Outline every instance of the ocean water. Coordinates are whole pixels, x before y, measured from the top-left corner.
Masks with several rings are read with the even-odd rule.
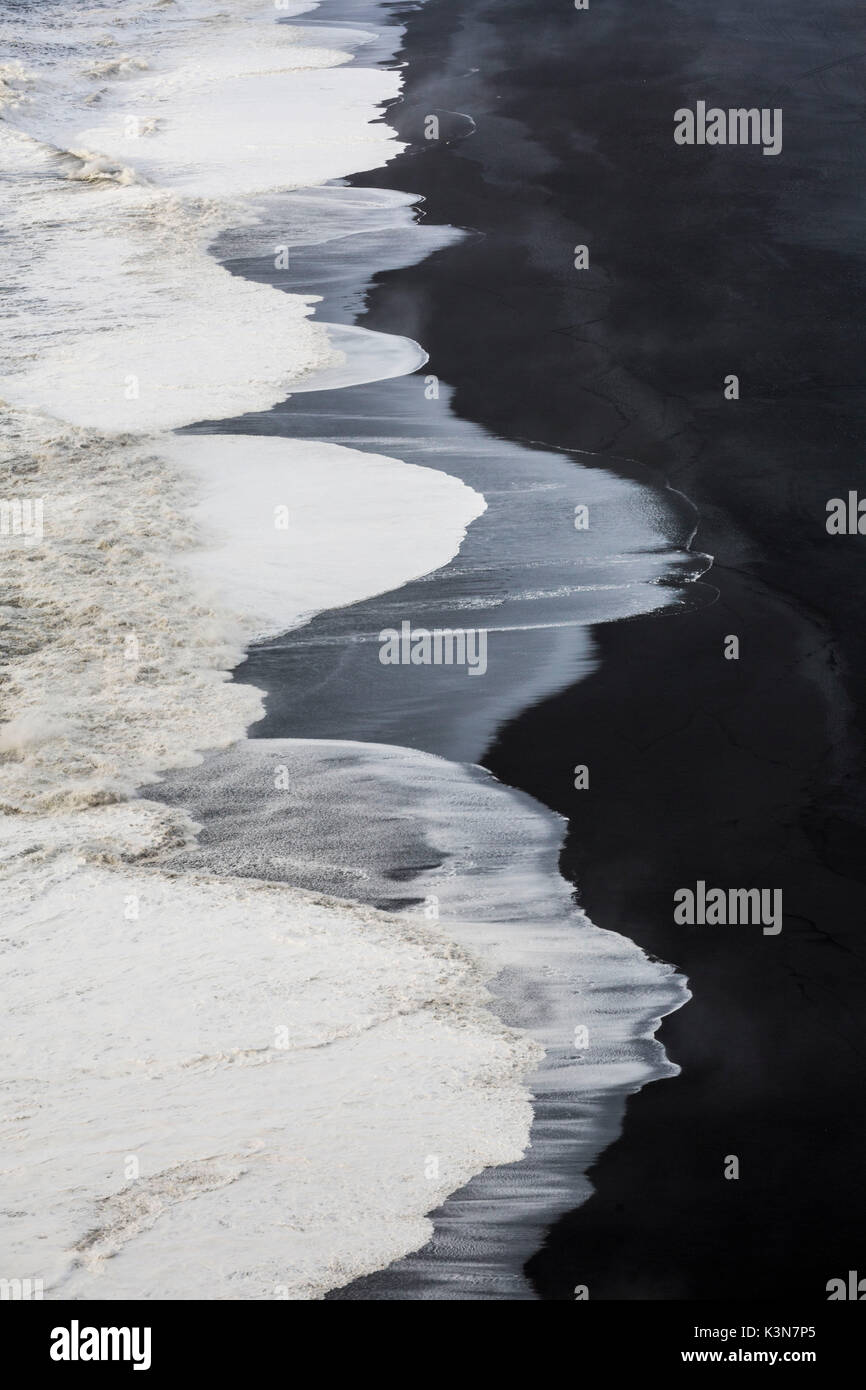
[[[344,23],[262,3],[22,4],[0,0],[0,163],[4,177],[3,498],[39,523],[4,527],[0,755],[9,1104],[4,1126],[4,1277],[43,1277],[48,1298],[316,1298],[426,1243],[429,1212],[478,1173],[520,1161],[532,1126],[530,1083],[613,1098],[596,1135],[608,1137],[625,1094],[671,1069],[652,1036],[657,1019],[685,999],[684,983],[628,942],[587,922],[555,868],[562,823],[472,766],[501,717],[573,669],[589,622],[677,601],[663,579],[696,563],[671,529],[667,500],[594,474],[602,526],[577,581],[562,537],[541,545],[551,497],[568,498],[574,461],[517,449],[457,429],[443,388],[422,436],[406,392],[420,387],[426,353],[412,335],[371,334],[353,322],[373,264],[405,265],[462,234],[424,225],[412,198],[347,189],[340,181],[400,153],[379,108],[399,93],[399,28],[377,4],[346,6]],[[531,680],[494,674],[469,717],[454,699],[446,746],[429,747],[430,709],[452,698],[434,684],[378,690],[345,657],[368,658],[376,622],[398,602],[418,613],[499,609],[502,630],[568,633]],[[298,632],[282,682],[297,706],[291,736],[246,737],[264,711],[262,689],[230,677],[252,645]],[[586,1056],[568,1040],[587,1021],[596,1049]],[[387,705],[386,738],[363,712]],[[420,610],[410,586],[421,582],[433,605]]]

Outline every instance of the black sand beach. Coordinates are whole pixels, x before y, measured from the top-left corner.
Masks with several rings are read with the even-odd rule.
[[[595,1194],[556,1224],[525,1268],[538,1298],[571,1300],[578,1284],[594,1299],[825,1299],[826,1281],[862,1264],[864,1122],[858,1098],[862,1073],[864,799],[860,781],[864,649],[859,630],[861,536],[827,536],[826,501],[860,485],[864,405],[857,325],[865,280],[853,192],[863,168],[856,11],[844,5],[736,4],[722,13],[675,3],[635,8],[620,0],[579,13],[558,1],[429,0],[423,7],[393,5],[394,18],[406,24],[404,97],[386,115],[410,149],[390,165],[349,182],[425,195],[426,221],[479,233],[414,265],[378,275],[361,325],[422,341],[459,417],[506,441],[580,453],[581,464],[681,491],[701,519],[691,549],[715,558],[692,603],[596,627],[596,668],[506,723],[482,763],[570,820],[561,866],[593,922],[626,935],[688,976],[693,1000],[665,1021],[659,1035],[681,1072],[630,1099],[623,1132],[590,1171]],[[784,110],[784,151],[775,158],[756,148],[685,148],[673,144],[673,111],[698,101]],[[782,889],[785,926],[775,937],[754,926],[683,926],[673,923],[673,893],[696,884]],[[278,685],[286,654],[262,647],[235,674],[269,690],[268,717],[251,735],[341,737],[337,724],[312,729]],[[425,1252],[330,1298],[461,1297],[425,1279]],[[346,735],[431,747],[429,728],[417,745],[406,721]],[[375,414],[390,387],[357,388]],[[252,428],[281,433],[282,406]],[[590,789],[574,791],[572,768],[588,764]],[[428,115],[440,116],[440,140],[423,139]],[[740,377],[740,399],[723,397],[728,374]],[[574,247],[589,247],[589,269],[574,269]],[[739,661],[723,656],[728,636],[739,637]],[[316,13],[325,22],[346,12],[328,3]],[[739,1179],[723,1176],[730,1156],[739,1158]],[[575,1157],[575,1204],[584,1196]]]
[[[540,1298],[569,1300],[580,1283],[597,1299],[825,1298],[826,1280],[862,1264],[864,1127],[862,1114],[863,880],[861,537],[826,535],[825,502],[862,485],[863,385],[858,343],[864,279],[854,193],[862,174],[859,21],[852,5],[735,4],[724,8],[614,3],[577,13],[552,0],[532,5],[434,2],[408,14],[406,96],[388,118],[418,149],[363,180],[425,193],[429,219],[478,228],[485,236],[380,282],[364,324],[405,333],[400,306],[426,286],[427,317],[416,329],[442,378],[456,386],[455,410],[510,439],[529,439],[641,461],[685,492],[701,513],[695,546],[714,555],[715,605],[598,628],[599,671],[508,725],[485,760],[496,775],[570,817],[563,867],[593,921],[626,934],[687,973],[694,998],[660,1032],[681,1077],[649,1087],[630,1102],[624,1132],[591,1173],[596,1195],[556,1226],[527,1268]],[[784,108],[784,153],[774,159],[755,149],[680,149],[672,140],[674,109],[701,100]],[[696,882],[784,889],[784,931],[773,938],[750,926],[683,927],[673,924],[673,891]],[[477,132],[443,148],[422,145],[423,114],[442,110],[470,113]],[[592,770],[589,791],[572,790],[571,766],[583,760]],[[590,270],[572,269],[572,247],[590,246]],[[740,375],[741,400],[723,399],[724,376]],[[740,661],[723,659],[727,635],[740,636]],[[740,1180],[723,1179],[726,1155],[740,1157]]]
[[[307,13],[16,3],[0,18],[3,171],[11,177],[10,719],[2,726],[13,1063],[8,1259],[0,1297],[25,1304],[21,1325],[57,1360],[223,1364],[285,1331],[279,1304],[310,1301],[591,1301],[578,1317],[581,1359],[821,1361],[841,1353],[831,1280],[865,1300],[862,16],[849,0],[323,0]],[[674,142],[675,112],[701,105],[772,112],[778,147]],[[695,886],[775,899],[773,922],[682,925],[675,902]],[[384,168],[309,184],[389,155],[364,121],[403,82],[383,118],[407,147]],[[315,297],[324,348],[273,290]],[[827,507],[844,498],[854,534],[828,534]],[[387,661],[419,628],[434,652]]]

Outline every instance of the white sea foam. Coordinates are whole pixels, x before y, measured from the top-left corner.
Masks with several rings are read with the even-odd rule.
[[[520,1157],[531,1114],[522,1079],[539,1049],[491,1015],[482,978],[470,959],[435,929],[280,886],[54,860],[50,872],[18,869],[4,886],[3,949],[12,1004],[6,1060],[12,1072],[4,1125],[3,1189],[8,1211],[3,1268],[44,1278],[48,1297],[144,1299],[314,1297],[423,1243],[430,1230],[423,1214],[483,1166]]]
[[[21,413],[5,450],[6,476],[20,493],[45,499],[41,544],[5,544],[3,616],[5,719],[0,738],[0,806],[16,814],[106,803],[129,795],[161,770],[197,761],[200,749],[227,746],[261,713],[259,692],[226,678],[257,634],[287,631],[321,610],[390,589],[445,564],[457,551],[466,526],[484,509],[481,496],[447,474],[332,445],[228,435],[119,439],[47,424]]]
[[[345,606],[363,596],[388,591],[441,567],[458,552],[466,528],[485,508],[483,497],[452,476],[374,454],[327,444],[276,438],[216,435],[177,437],[163,445],[164,456],[197,480],[196,502],[190,513],[202,536],[214,541],[181,553],[180,562],[199,579],[199,591],[210,590],[218,606],[241,613],[247,632],[258,637],[283,633],[323,609]]]
[[[151,431],[266,408],[287,396],[291,380],[335,358],[324,329],[307,321],[315,297],[286,294],[237,279],[206,254],[207,242],[223,223],[212,209],[187,206],[178,198],[104,176],[85,185],[68,181],[97,166],[54,156],[42,146],[0,128],[0,160],[16,173],[16,194],[7,222],[4,348],[0,395],[8,401],[78,425],[111,431]]]
[[[322,327],[305,321],[316,299],[236,279],[206,254],[207,243],[222,231],[255,215],[241,200],[262,192],[316,183],[383,162],[402,148],[378,118],[378,104],[396,95],[399,78],[392,72],[343,66],[366,34],[349,28],[330,31],[346,48],[311,47],[308,31],[276,22],[274,9],[262,3],[244,3],[234,22],[199,4],[180,4],[166,29],[154,25],[152,7],[138,7],[132,16],[98,9],[85,15],[80,51],[104,55],[89,65],[58,58],[58,35],[31,40],[32,71],[18,58],[5,65],[6,123],[0,130],[0,166],[14,187],[5,251],[9,266],[5,364],[0,381],[0,397],[73,423],[106,430],[154,430],[266,408],[287,396],[291,384],[311,369],[340,362]],[[105,25],[126,24],[130,52],[104,60]],[[95,68],[103,80],[97,108],[90,105]],[[410,353],[399,369],[412,371],[422,359]]]

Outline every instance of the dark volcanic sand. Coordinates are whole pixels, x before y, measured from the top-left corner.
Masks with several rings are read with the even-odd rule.
[[[364,326],[415,335],[432,355],[429,369],[456,387],[455,410],[507,438],[532,440],[639,460],[688,494],[703,517],[695,546],[715,556],[716,605],[599,628],[601,670],[510,724],[485,761],[496,774],[571,818],[563,865],[593,921],[624,933],[687,973],[695,997],[660,1032],[681,1077],[650,1086],[630,1102],[624,1133],[591,1172],[597,1195],[555,1227],[527,1268],[541,1298],[571,1298],[574,1284],[588,1284],[591,1299],[823,1298],[827,1279],[865,1265],[863,1180],[864,806],[860,778],[864,649],[859,628],[865,539],[825,534],[825,501],[865,484],[861,334],[864,270],[857,196],[863,176],[862,13],[843,3],[632,4],[609,0],[578,13],[563,0],[429,0],[421,10],[393,8],[408,21],[405,99],[387,117],[415,148],[386,169],[352,181],[424,193],[430,221],[474,227],[485,234],[379,282]],[[673,110],[696,102],[784,108],[784,153],[769,159],[757,148],[678,148],[673,141]],[[784,889],[784,932],[765,938],[757,927],[674,926],[672,892],[701,878],[718,885]],[[468,112],[478,130],[449,144],[422,141],[425,114]],[[572,791],[570,768],[589,763],[591,791]],[[742,400],[723,400],[723,377],[740,374]],[[574,244],[590,245],[591,270],[572,269]],[[739,635],[741,660],[723,660],[723,637]],[[740,1180],[723,1179],[725,1155],[740,1156]]]

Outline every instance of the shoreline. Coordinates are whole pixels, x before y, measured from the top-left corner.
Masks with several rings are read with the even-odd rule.
[[[855,1233],[865,1213],[860,1182],[866,1135],[849,1108],[860,1078],[857,1022],[866,990],[858,924],[863,918],[864,797],[846,770],[860,765],[864,718],[855,688],[866,671],[857,607],[860,543],[827,541],[823,504],[859,479],[863,410],[850,365],[857,327],[849,306],[865,277],[847,196],[849,148],[827,164],[828,122],[843,119],[855,98],[846,66],[844,6],[836,38],[809,14],[780,7],[780,40],[767,40],[771,20],[740,5],[723,16],[695,16],[682,4],[664,4],[634,21],[622,3],[576,19],[551,2],[539,6],[537,33],[525,34],[523,6],[457,0],[432,6],[408,22],[406,91],[388,118],[407,137],[421,111],[454,106],[473,113],[477,132],[463,145],[403,155],[385,171],[386,184],[424,193],[429,216],[477,226],[485,238],[459,278],[460,303],[446,301],[447,270],[433,289],[425,339],[433,371],[445,357],[457,412],[506,436],[594,450],[613,469],[622,453],[641,459],[687,493],[700,512],[697,546],[713,554],[718,601],[706,608],[628,619],[596,629],[598,668],[507,726],[483,763],[571,821],[561,866],[593,920],[628,936],[688,974],[693,1000],[663,1022],[659,1035],[682,1074],[631,1099],[623,1135],[590,1171],[596,1195],[556,1225],[527,1267],[537,1298],[570,1300],[578,1283],[601,1299],[822,1297],[826,1280],[857,1262]],[[779,161],[714,161],[712,152],[674,150],[667,112],[722,73],[736,92],[785,90],[787,145]],[[673,890],[698,880],[784,888],[785,926],[779,938],[754,938],[748,928],[680,928],[673,923]],[[591,792],[575,794],[568,775],[575,728],[594,772]],[[792,83],[821,54],[838,60],[835,87]],[[797,202],[820,169],[838,220],[830,232],[810,195]],[[370,326],[387,326],[393,314],[386,282],[371,300]],[[575,242],[591,243],[593,269],[576,279],[569,260]],[[721,382],[740,366],[744,399],[725,404]],[[724,1156],[742,1154],[742,1180],[724,1181]],[[724,637],[741,635],[740,663],[723,661]],[[496,363],[480,371],[482,341],[497,343]]]
[[[492,970],[496,1014],[545,1043],[547,1058],[533,1081],[538,1094],[531,1155],[500,1168],[490,1164],[445,1204],[460,1213],[445,1243],[434,1237],[451,1285],[474,1297],[532,1297],[519,1270],[551,1219],[572,1201],[576,1175],[619,1130],[624,1099],[642,1084],[671,1074],[654,1037],[659,1017],[685,999],[684,984],[625,940],[585,922],[556,868],[564,828],[539,806],[527,806],[509,864],[485,825],[501,825],[500,843],[509,842],[519,793],[488,786],[489,807],[458,792],[501,719],[565,683],[576,658],[590,660],[580,626],[600,617],[695,599],[706,560],[681,547],[694,528],[689,507],[672,507],[632,481],[617,482],[562,455],[508,444],[452,419],[446,378],[437,401],[424,400],[424,378],[417,374],[333,390],[305,389],[268,413],[188,428],[186,438],[320,439],[439,465],[489,499],[452,563],[399,589],[316,616],[305,627],[252,647],[233,678],[265,691],[266,716],[234,750],[209,757],[201,771],[168,776],[155,794],[188,810],[203,827],[196,850],[171,858],[170,867],[282,879],[312,891],[335,891],[386,911],[416,910],[433,893],[444,929]],[[432,628],[456,610],[498,624],[490,639],[508,642],[505,666],[499,650],[477,696],[463,671],[380,671],[373,635],[397,613],[419,614]],[[353,300],[376,273],[389,278],[389,260],[411,257],[413,227],[395,244],[382,229],[374,246],[297,246],[284,289],[338,287],[320,306],[322,321],[342,321],[341,298]],[[287,765],[289,780],[317,810],[314,836],[266,794],[261,770],[276,758]],[[578,482],[599,520],[591,548],[575,558],[570,494]],[[441,756],[439,801],[416,800],[429,763],[411,749]],[[542,832],[545,868],[513,883],[513,871]],[[520,1226],[523,1256],[515,1262],[513,1247],[496,1255],[503,1214]],[[576,1054],[572,1037],[578,1012],[597,1040],[592,1062]],[[233,258],[234,273],[270,276],[259,259]],[[366,782],[341,781],[355,761],[369,768]],[[564,583],[582,562],[586,595]],[[448,231],[422,226],[422,240],[452,240]],[[376,764],[380,757],[407,770],[394,779]],[[515,683],[513,671],[534,671],[528,692]],[[341,188],[324,188],[317,196],[339,205]],[[521,557],[513,569],[503,567],[510,546]],[[345,816],[360,794],[363,814]]]
[[[196,826],[149,795],[162,770],[201,762],[195,748],[236,739],[259,702],[255,691],[227,681],[248,621],[267,630],[310,609],[390,584],[449,559],[481,501],[444,473],[320,444],[295,448],[272,441],[99,434],[22,414],[9,433],[34,455],[20,471],[66,505],[47,517],[44,553],[20,550],[29,604],[43,576],[64,580],[47,611],[56,621],[51,641],[20,645],[37,663],[13,693],[37,705],[3,727],[5,764],[26,800],[5,858],[18,910],[9,926],[14,954],[16,1097],[30,1124],[14,1133],[8,1176],[17,1211],[10,1255],[24,1267],[36,1256],[49,1298],[89,1295],[106,1267],[105,1297],[310,1297],[426,1238],[426,1206],[479,1169],[520,1155],[530,1120],[524,1077],[539,1051],[489,1010],[481,970],[442,931],[277,885],[164,871],[172,850],[192,842]],[[243,548],[273,520],[253,487],[232,512],[223,549],[216,540],[227,495],[238,497],[238,448],[244,465],[269,487],[275,475],[312,523],[314,559],[324,566],[330,546],[340,554],[324,576],[307,562],[291,592],[261,564],[244,573]],[[200,409],[162,396],[164,376],[149,396],[133,374],[129,396],[83,397],[91,425],[104,407],[111,426],[133,401],[132,422],[168,426]],[[75,186],[53,165],[44,187],[66,208],[135,216],[143,204],[125,180]],[[296,308],[265,289],[246,287],[212,263],[206,270],[234,304],[265,303],[291,326]],[[182,561],[222,564],[228,551],[242,573],[217,576],[239,590],[236,610],[191,579]],[[233,377],[228,405],[265,403],[293,355],[277,351],[263,381]],[[213,352],[230,360],[229,338],[184,359],[195,400],[214,399]],[[346,537],[378,548],[361,576],[346,563]],[[427,1175],[418,1151],[433,1142],[444,1172]],[[47,718],[61,693],[80,719]],[[99,329],[111,305],[98,298],[87,306]],[[330,485],[347,514],[341,519],[320,493]],[[130,310],[134,348],[149,329]],[[99,335],[101,352],[112,352],[111,325]],[[153,159],[162,132],[157,122],[146,155]],[[193,508],[193,476],[207,480]],[[232,1228],[232,1244],[224,1260],[221,1233]],[[60,1036],[45,1021],[62,1012]],[[38,166],[55,156],[36,145]],[[333,1162],[341,1143],[352,1162]],[[105,553],[93,556],[94,529]]]
[[[535,489],[557,489],[567,494],[546,529],[544,548],[558,556],[562,548],[563,577],[557,581],[553,560],[545,560],[551,574],[549,600],[542,581],[534,609],[518,591],[508,601],[520,600],[534,614],[540,600],[548,606],[539,613],[547,622],[528,617],[517,627],[516,661],[508,664],[508,671],[550,667],[549,656],[538,662],[528,638],[548,640],[545,629],[561,629],[572,649],[581,625],[635,611],[644,611],[654,603],[644,586],[656,563],[652,552],[658,551],[659,605],[672,602],[671,586],[679,587],[683,602],[700,600],[700,585],[687,591],[682,586],[699,578],[706,567],[706,556],[684,550],[695,534],[694,507],[675,489],[667,489],[664,501],[657,486],[647,491],[645,470],[636,463],[623,469],[632,476],[615,486],[607,503],[605,473],[594,459],[595,471],[586,471],[578,457],[565,457],[566,450],[545,451],[542,446],[513,445],[475,430],[476,442],[466,427],[449,419],[450,390],[447,370],[443,372],[441,408],[422,404],[421,378],[409,376],[363,385],[317,390],[315,379],[274,410],[234,420],[201,423],[184,431],[187,436],[219,436],[318,437],[319,422],[327,422],[327,442],[379,449],[416,462],[440,463],[435,442],[438,433],[451,440],[441,459],[447,469],[489,497],[488,510],[502,510],[497,493],[508,487]],[[513,1249],[509,1249],[499,1271],[494,1272],[489,1261],[491,1216],[493,1232],[502,1219],[498,1206],[521,1224],[524,1258],[530,1254],[548,1221],[558,1212],[566,1210],[581,1180],[574,1173],[574,1164],[583,1167],[618,1133],[624,1099],[646,1081],[670,1074],[653,1039],[660,1014],[683,1003],[682,985],[678,996],[647,993],[647,983],[638,979],[649,963],[639,951],[617,967],[616,950],[632,951],[626,936],[611,956],[616,981],[592,985],[604,998],[604,989],[620,990],[622,971],[631,978],[635,1021],[629,1046],[624,1036],[600,1051],[591,1067],[570,1075],[575,1063],[573,1044],[547,1039],[548,1059],[536,1082],[542,1096],[537,1107],[532,1156],[502,1170],[489,1167],[465,1189],[459,1189],[445,1208],[462,1208],[455,1241],[463,1250],[471,1227],[478,1253],[448,1277],[464,1290],[474,1286],[472,1297],[527,1297]],[[235,671],[234,678],[266,691],[267,717],[251,731],[251,742],[239,752],[238,781],[231,780],[227,801],[243,808],[245,801],[243,764],[266,750],[268,742],[288,736],[301,742],[362,739],[374,749],[378,742],[428,750],[460,762],[477,762],[489,741],[496,707],[489,711],[480,730],[472,724],[456,738],[444,738],[435,731],[430,716],[435,716],[446,732],[455,715],[450,705],[457,704],[456,728],[461,727],[460,703],[453,682],[439,693],[427,691],[422,702],[418,686],[407,695],[397,692],[393,711],[386,709],[390,722],[383,722],[381,686],[375,685],[375,699],[370,698],[370,722],[365,722],[364,668],[355,659],[356,647],[343,647],[344,640],[357,641],[356,633],[375,632],[394,603],[402,611],[436,611],[437,597],[453,591],[445,609],[465,606],[460,593],[474,593],[460,574],[480,570],[479,559],[490,552],[483,549],[472,560],[473,542],[491,519],[487,514],[474,525],[453,564],[433,573],[418,584],[408,584],[390,594],[320,615],[302,630],[252,648],[244,664]],[[237,274],[276,283],[293,293],[302,285],[306,293],[327,291],[318,312],[319,322],[355,322],[352,315],[347,316],[344,300],[354,307],[361,286],[370,282],[400,285],[400,272],[407,263],[423,278],[428,261],[451,249],[458,257],[465,238],[456,239],[450,226],[438,227],[425,222],[412,229],[404,251],[399,251],[400,242],[390,244],[383,228],[372,254],[365,247],[358,253],[344,240],[335,253],[327,243],[319,246],[292,245],[290,273],[275,277],[253,255],[232,256],[227,265]],[[598,496],[593,515],[602,519],[593,567],[586,577],[593,579],[584,608],[575,608],[579,587],[559,589],[569,567],[591,563],[587,556],[575,557],[569,490],[577,487],[579,497]],[[237,830],[213,826],[208,832],[207,794],[195,777],[189,782],[181,776],[168,779],[167,796],[195,809],[196,818],[205,821],[203,850],[208,866],[221,865],[220,855],[225,853],[237,872]],[[613,558],[621,566],[627,560],[626,584],[603,584],[607,535],[617,540],[612,548],[628,550],[628,511],[616,497],[627,498],[634,488],[634,535],[646,535],[643,550],[636,546],[633,563],[626,553]],[[511,707],[498,711],[497,722],[542,697],[550,689],[569,682],[560,658],[560,674],[522,692],[510,692]],[[424,346],[423,332],[413,332],[413,305],[403,304],[400,319],[383,327],[385,332],[416,335]],[[513,1011],[522,991],[513,981],[499,997],[501,1016],[510,1022],[519,1022]],[[267,825],[251,807],[245,814],[252,818],[244,834],[260,845],[267,856]],[[477,476],[466,468],[475,451],[482,463],[488,453],[498,469]],[[411,253],[412,236],[421,233],[443,244]],[[579,947],[573,968],[576,981],[592,969],[591,957],[581,961]],[[338,205],[341,188],[326,185],[316,196]],[[352,705],[340,704],[335,697],[334,676],[345,686]],[[519,551],[533,535],[527,528],[515,532],[511,542]],[[603,596],[603,589],[625,590],[629,597],[610,604]],[[311,653],[313,661],[312,699],[304,703],[304,686],[309,685]],[[384,901],[368,898],[375,906],[400,907],[400,897]],[[220,777],[219,759],[208,759],[209,777]],[[485,604],[473,597],[470,606],[483,622]],[[447,1241],[444,1251],[440,1240],[438,1255],[455,1267]],[[598,1008],[620,1014],[612,992],[608,1004]],[[531,988],[543,991],[543,969],[536,967],[537,983]],[[317,858],[317,846],[305,847],[314,869]],[[203,861],[201,852],[184,861],[190,868]],[[470,913],[470,935],[458,933],[458,941],[472,945]],[[559,528],[565,528],[568,539],[564,548],[559,540]],[[267,873],[280,878],[273,856]],[[639,1062],[635,1071],[635,1059],[625,1065],[628,1047]],[[617,940],[593,927],[597,939]],[[570,1016],[568,1027],[559,1030],[567,1038],[574,1029]],[[344,372],[351,383],[353,372],[351,358]],[[478,1284],[478,1266],[485,1267],[483,1286]],[[314,874],[305,886],[323,886]],[[304,223],[289,212],[290,222],[300,228]],[[569,1110],[571,1122],[563,1124],[561,1111]],[[605,1080],[606,1070],[613,1077],[620,1068],[619,1080]],[[350,656],[354,664],[346,675],[345,667]],[[363,1296],[350,1287],[349,1297]],[[330,834],[331,854],[337,840]],[[302,208],[304,195],[294,195]],[[424,704],[430,704],[430,715],[425,715]],[[660,529],[653,539],[653,523]],[[283,210],[291,207],[291,194]],[[407,1262],[419,1263],[413,1255]],[[396,877],[407,877],[403,869]],[[213,250],[220,257],[219,244]],[[336,653],[331,661],[329,648]]]

